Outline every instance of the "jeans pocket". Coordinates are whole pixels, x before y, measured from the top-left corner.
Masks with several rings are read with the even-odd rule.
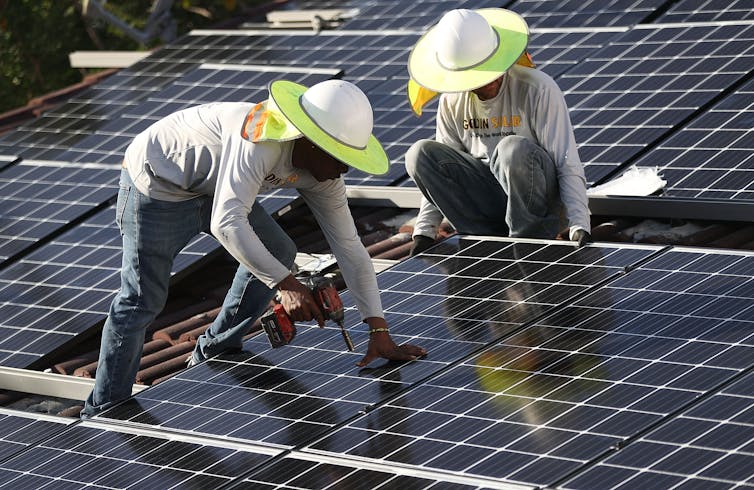
[[[120,185],[116,208],[116,215],[115,220],[120,232],[121,236],[123,236],[123,217],[127,208],[128,204],[131,194],[132,186],[128,185]]]

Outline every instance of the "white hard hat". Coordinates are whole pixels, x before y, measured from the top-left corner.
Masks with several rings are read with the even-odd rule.
[[[494,54],[499,42],[497,35],[485,18],[480,14],[472,10],[466,9],[456,9],[448,12],[442,17],[434,31],[433,39],[435,43],[437,59],[440,64],[450,70],[459,70],[471,68],[483,62]]]
[[[408,66],[410,78],[424,88],[440,93],[470,91],[485,85],[498,78],[519,59],[524,52],[528,42],[528,26],[522,17],[514,12],[498,8],[486,8],[477,10],[457,9],[447,12],[434,27],[430,28],[425,35],[419,39],[409,55]]]
[[[372,134],[373,126],[373,112],[368,98],[355,84],[342,80],[328,80],[314,85],[310,88],[286,80],[278,80],[270,84],[270,94],[275,104],[284,116],[289,121],[308,139],[335,158],[350,166],[371,174],[384,174],[388,171],[389,162],[382,146]]]
[[[368,98],[355,84],[342,80],[327,80],[311,87],[301,96],[300,103],[307,115],[326,133],[341,143],[356,149],[362,149],[366,147],[373,128],[373,112]]]

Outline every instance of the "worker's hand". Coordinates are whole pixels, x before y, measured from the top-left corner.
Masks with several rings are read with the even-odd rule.
[[[577,229],[573,234],[573,241],[577,242],[578,247],[581,247],[593,241],[590,233],[583,229]]]
[[[427,351],[422,347],[410,344],[397,345],[390,336],[388,331],[381,331],[370,334],[366,355],[355,365],[362,367],[366,366],[376,359],[381,358],[396,361],[412,361],[426,355]],[[377,328],[387,328],[386,322],[381,318],[368,318],[367,321],[370,326],[370,330]]]
[[[303,321],[316,320],[320,327],[324,327],[325,320],[310,290],[293,276],[293,275],[289,275],[278,284],[278,288],[280,292],[281,302],[289,317],[294,321]]]
[[[422,235],[417,235],[413,237],[413,243],[410,249],[409,256],[413,257],[418,254],[423,252],[435,244],[435,240],[429,237]]]

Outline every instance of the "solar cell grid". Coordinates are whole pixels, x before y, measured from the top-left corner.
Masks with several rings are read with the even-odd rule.
[[[0,263],[18,255],[77,219],[94,210],[114,197],[117,192],[117,184],[118,170],[105,167],[97,168],[76,166],[65,162],[41,162],[25,161],[5,169],[0,175],[0,206],[3,210],[0,220]]]
[[[752,255],[702,252],[691,249],[676,249],[666,252],[562,307],[523,329],[503,331],[501,341],[454,364],[396,398],[307,447],[306,451],[344,454],[356,458],[370,458],[489,477],[530,485],[551,485],[657,423],[754,366],[751,329]],[[544,251],[524,251],[525,260],[553,255]],[[738,332],[735,346],[720,339],[730,339]]]
[[[679,0],[671,5],[667,12],[660,16],[658,21],[663,22],[688,22],[731,21],[750,20],[754,19],[754,3],[750,0]]]
[[[649,482],[663,482],[668,485],[676,485],[680,488],[730,488],[751,482],[754,472],[754,409],[751,386],[754,385],[754,378],[749,374],[727,388],[705,399],[614,454],[565,483],[562,488],[576,489],[599,488],[629,488]]]
[[[353,488],[399,488],[436,490],[447,489],[469,490],[475,488],[497,488],[496,482],[459,478],[432,472],[407,472],[397,468],[386,468],[380,465],[341,461],[324,461],[306,454],[294,453],[255,473],[233,488]]]
[[[209,361],[140,393],[133,399],[105,413],[101,417],[139,426],[157,427],[285,447],[297,447],[327,433],[336,425],[356,416],[367,407],[378,404],[481,349],[485,344],[503,336],[554,307],[554,303],[535,303],[525,297],[528,284],[539,292],[564,287],[557,301],[565,301],[656,252],[659,247],[596,247],[592,250],[574,248],[571,244],[532,241],[492,240],[496,246],[478,239],[455,239],[451,255],[434,254],[402,263],[390,270],[386,280],[379,275],[387,318],[393,328],[396,341],[420,343],[434,352],[426,359],[408,364],[384,363],[358,371],[353,368],[366,347],[366,336],[349,292],[341,295],[347,307],[346,322],[358,352],[350,353],[342,351],[342,340],[336,328],[315,329],[301,326],[293,345],[280,349],[270,349],[265,338],[253,337],[246,345],[247,353],[227,355]],[[505,294],[493,287],[489,289],[489,297],[478,297],[476,292],[463,295],[471,285],[466,279],[477,280],[497,272],[501,274],[499,281],[509,286]],[[569,274],[541,276],[538,283],[528,277],[547,268],[551,259],[568,270]],[[595,275],[581,275],[578,287],[565,283],[579,269],[594,269]],[[454,279],[462,279],[462,290],[452,291]],[[515,264],[522,272],[509,276],[506,270]],[[421,292],[412,291],[417,284],[425,287]]]
[[[554,78],[571,68],[592,53],[606,45],[614,38],[625,32],[625,28],[602,29],[597,28],[586,31],[582,30],[552,29],[533,29],[530,34],[530,39],[527,48],[538,68]]]
[[[119,233],[113,219],[114,207],[100,212],[0,271],[0,365],[14,367],[26,367],[100,323],[106,317],[112,297],[120,285],[119,276],[121,253]],[[218,247],[217,242],[208,235],[199,235],[174,260],[173,275],[184,271]]]
[[[216,488],[226,484],[274,456],[274,451],[249,448],[223,447],[208,441],[172,437],[166,434],[146,434],[130,433],[119,428],[98,426],[90,422],[70,427],[60,435],[48,438],[23,453],[0,464],[0,476],[5,483],[23,488],[39,488],[45,485],[56,488],[81,488],[84,484],[99,488]]]
[[[754,23],[717,25],[710,24],[692,25],[638,26],[559,77],[558,82],[566,95],[588,183],[597,183],[652,143],[668,135],[670,131],[745,76],[754,56]]]
[[[16,413],[11,411],[0,410],[0,463],[39,441],[49,438],[64,430],[69,422],[59,418],[40,416],[36,417],[30,414]],[[0,470],[0,481],[5,480],[2,476],[2,470]]]
[[[664,4],[663,0],[612,0],[608,1],[592,0],[581,1],[576,3],[570,0],[517,0],[506,7],[524,16],[530,26],[537,27],[595,27],[618,26],[630,26],[641,22],[656,10]]]
[[[386,29],[424,30],[437,23],[444,13],[455,8],[459,8],[459,3],[448,0],[433,0],[409,4],[393,1],[376,1],[370,2],[363,6],[359,5],[358,15],[348,20],[339,28],[340,30],[367,29],[377,30]],[[489,0],[464,1],[463,8],[475,9],[493,7],[501,7],[500,2]]]
[[[657,168],[667,183],[662,194],[669,197],[750,200],[754,199],[754,128],[754,81],[749,81],[664,141],[637,161],[637,166]]]
[[[0,148],[11,149],[26,159],[49,160],[59,160],[62,152],[97,133],[101,127],[112,120],[116,120],[121,111],[145,98],[151,93],[174,79],[178,74],[174,73],[167,75],[154,71],[142,71],[135,65],[105,79],[81,93],[73,96],[59,107],[48,110],[39,118],[0,136]],[[100,154],[81,161],[119,164],[122,155]]]
[[[261,101],[267,98],[267,85],[273,79],[284,78],[301,83],[310,84],[325,80],[338,74],[337,70],[323,71],[292,68],[281,70],[277,70],[266,67],[258,67],[238,65],[220,65],[214,64],[201,66],[188,71],[181,77],[159,90],[152,93],[144,100],[125,108],[117,119],[102,125],[95,134],[89,136],[62,152],[61,157],[73,161],[122,161],[125,150],[135,136],[154,122],[178,110],[203,103],[233,101]]]

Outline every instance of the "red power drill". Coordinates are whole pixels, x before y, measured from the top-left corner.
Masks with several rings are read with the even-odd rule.
[[[324,318],[332,320],[339,325],[343,337],[349,351],[354,351],[354,346],[349,334],[344,327],[344,311],[343,304],[331,279],[326,277],[314,275],[299,279],[311,292]],[[295,337],[297,331],[294,323],[289,317],[282,304],[278,303],[259,319],[272,347],[277,348],[291,343]]]

